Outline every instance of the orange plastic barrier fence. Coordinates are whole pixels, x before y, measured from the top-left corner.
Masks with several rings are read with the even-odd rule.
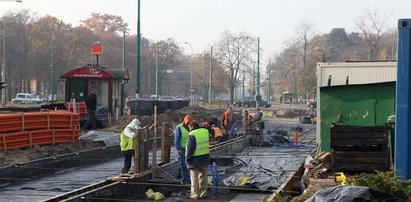
[[[80,113],[80,117],[83,117],[87,115],[87,111],[86,104],[85,102],[76,102],[76,112],[79,113]],[[74,103],[66,102],[65,105],[66,109],[71,112],[75,111],[74,110]]]
[[[79,127],[79,121],[80,117],[79,113],[75,113],[64,111],[51,111],[49,112],[34,112],[10,114],[0,114],[0,151],[4,151],[14,149],[31,147],[34,145],[53,145],[57,143],[65,143],[72,142],[79,139],[80,132]]]

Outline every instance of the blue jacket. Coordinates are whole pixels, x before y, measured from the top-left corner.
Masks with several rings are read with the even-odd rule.
[[[181,148],[180,144],[181,138],[181,132],[180,127],[177,126],[175,129],[175,131],[174,144],[177,150],[185,149],[186,148]]]
[[[186,160],[187,168],[189,169],[202,167],[210,165],[209,164],[209,160],[210,156],[209,154],[198,156],[191,156],[194,154],[196,147],[196,140],[194,136],[193,135],[189,135],[187,143]]]

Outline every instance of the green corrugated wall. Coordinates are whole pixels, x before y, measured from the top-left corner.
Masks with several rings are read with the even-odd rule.
[[[382,83],[358,85],[335,86],[329,87],[322,87],[320,90],[320,121],[321,132],[320,136],[321,140],[321,151],[330,151],[330,127],[334,122],[338,125],[376,126],[382,126],[386,123],[388,116],[395,114],[395,82],[389,82],[387,83]]]

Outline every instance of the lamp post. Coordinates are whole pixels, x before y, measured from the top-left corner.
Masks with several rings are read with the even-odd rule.
[[[5,71],[6,65],[5,67],[6,59],[6,48],[5,42],[6,42],[5,38],[6,38],[5,28],[5,24],[4,20],[2,21],[3,25],[3,60],[2,65],[1,78],[1,82],[5,82]],[[3,107],[6,105],[6,99],[5,92],[6,94],[5,88],[2,88],[1,91],[1,103]]]
[[[194,96],[193,96],[194,94],[193,89],[194,91],[193,86],[193,64],[194,66],[193,57],[193,48],[191,43],[187,42],[184,43],[188,45],[189,45],[191,49],[191,68],[190,73],[191,71],[190,78],[190,86],[191,102],[192,106],[194,103]]]
[[[50,76],[51,94],[51,101],[55,101],[54,94],[55,96],[55,92],[54,69],[54,31],[51,35],[50,40]]]
[[[138,0],[137,11],[137,32],[136,55],[136,89],[135,96],[136,100],[139,100],[140,98],[140,40],[141,36],[140,31],[140,0]],[[137,111],[137,106],[136,108],[136,113]]]
[[[55,65],[54,67],[55,59],[55,50],[54,46],[55,34],[57,30],[55,28],[55,30],[51,32],[50,39],[50,76],[51,94],[51,99],[52,101],[56,101],[57,97],[56,87],[55,80]],[[63,28],[64,31],[69,31],[72,29],[70,28]],[[97,61],[98,63],[98,58]]]

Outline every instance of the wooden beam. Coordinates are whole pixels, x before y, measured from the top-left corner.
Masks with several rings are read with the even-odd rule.
[[[163,123],[162,126],[162,130],[161,147],[161,162],[162,164],[166,164],[170,162],[170,150],[171,148],[170,143],[170,139],[168,129],[168,123]]]

